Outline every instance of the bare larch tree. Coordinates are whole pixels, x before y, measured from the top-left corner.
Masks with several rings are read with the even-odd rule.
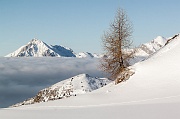
[[[103,48],[107,57],[103,58],[101,63],[101,67],[103,70],[111,75],[111,78],[115,80],[118,76],[120,74],[126,70],[129,65],[128,60],[132,57],[133,53],[132,50],[129,50],[132,45],[132,43],[131,36],[133,31],[131,22],[129,21],[125,11],[122,9],[118,9],[113,23],[110,24],[110,29],[104,33],[104,34],[102,38],[103,44]]]

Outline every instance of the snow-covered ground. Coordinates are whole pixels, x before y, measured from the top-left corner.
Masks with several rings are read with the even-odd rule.
[[[0,110],[0,115],[2,119],[18,119],[22,118],[31,119],[37,119],[41,118],[45,119],[54,118],[58,118],[73,119],[71,118],[80,119],[78,118],[86,119],[90,119],[94,118],[101,119],[161,119],[180,119],[180,112],[179,114],[180,107],[180,58],[180,37],[178,36],[172,40],[165,46],[160,50],[153,55],[148,59],[142,62],[140,62],[131,67],[131,69],[136,72],[130,79],[125,82],[115,85],[111,83],[104,87],[87,94],[81,95],[75,97],[71,97],[66,99],[47,102],[30,105],[23,106],[15,108],[8,108]]]

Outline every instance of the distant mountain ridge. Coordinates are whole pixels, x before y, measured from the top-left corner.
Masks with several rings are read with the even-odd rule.
[[[9,54],[4,57],[69,57],[86,58],[101,58],[105,56],[103,55],[98,54],[94,53],[94,54],[88,52],[84,52],[76,53],[70,48],[65,47],[60,45],[49,45],[42,41],[37,39],[32,39],[28,44],[21,47],[12,53]],[[145,43],[134,49],[131,50],[136,50],[134,61],[137,62],[146,58],[150,55],[154,53],[164,46],[166,44],[167,40],[167,39],[161,36],[158,36],[158,37],[147,43]]]
[[[42,41],[35,38],[30,41],[30,42],[25,45],[20,47],[20,48],[13,52],[5,56],[6,57],[69,57],[86,58],[99,58],[104,56],[102,55],[101,55],[94,53],[94,54],[87,52],[76,53],[70,48],[65,47],[60,45],[49,45],[46,43]]]

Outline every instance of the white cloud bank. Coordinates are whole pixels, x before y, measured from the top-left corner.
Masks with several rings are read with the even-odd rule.
[[[55,83],[68,78],[82,73],[86,73],[92,76],[96,77],[103,77],[103,73],[98,69],[99,60],[95,58],[88,58],[90,59],[82,58],[83,59],[75,58],[59,58],[43,57],[41,58],[0,58],[0,108],[2,107],[6,107],[18,102],[22,101],[35,95],[39,90],[49,86]]]

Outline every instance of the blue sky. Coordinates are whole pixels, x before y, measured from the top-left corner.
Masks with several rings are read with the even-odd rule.
[[[86,51],[94,53],[102,53],[101,38],[104,31],[108,30],[109,24],[113,21],[116,11],[120,7],[125,9],[134,27],[133,38],[134,43],[136,46],[149,41],[160,35],[165,37],[169,37],[175,34],[179,33],[180,23],[180,17],[179,13],[180,9],[180,0],[0,0],[0,56],[3,56],[15,50],[21,46],[26,44],[33,38],[37,38],[49,44],[53,45],[58,44],[72,48],[75,52],[79,52]]]

